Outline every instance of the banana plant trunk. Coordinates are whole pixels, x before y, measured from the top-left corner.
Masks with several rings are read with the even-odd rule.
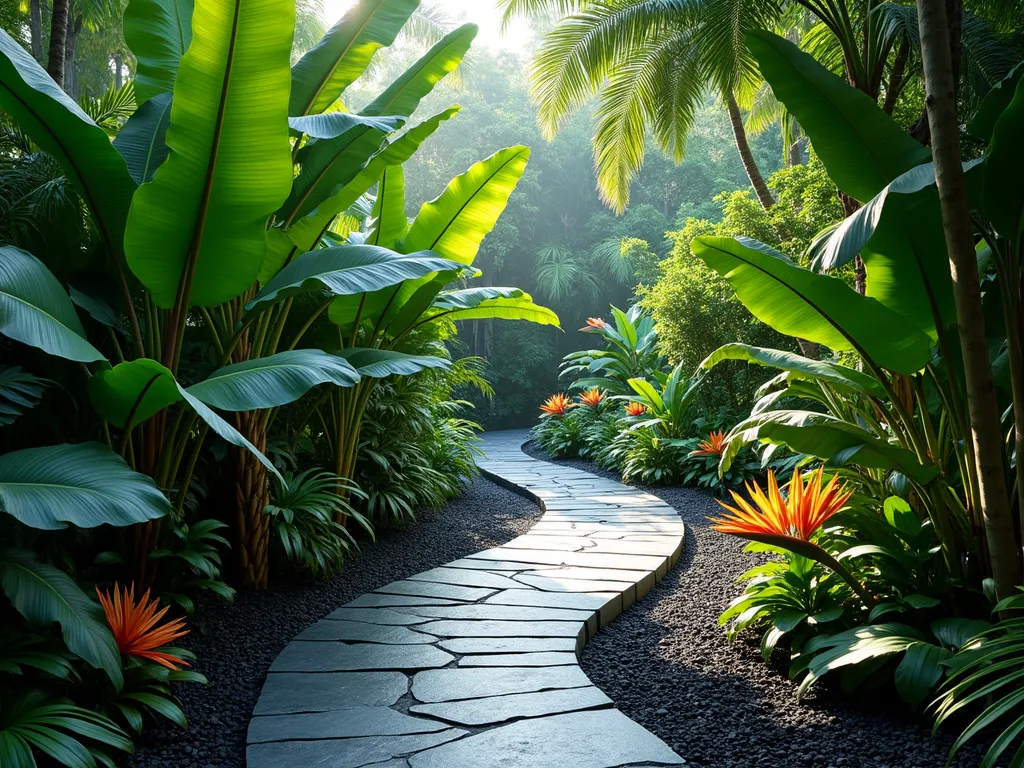
[[[1006,483],[1001,428],[986,340],[973,233],[959,142],[959,126],[956,111],[956,83],[952,63],[946,0],[919,0],[917,5],[929,127],[931,136],[936,179],[951,270],[963,358],[972,440],[978,477],[978,494],[991,572],[999,598],[1009,597],[1021,580],[1021,569],[1011,506]]]
[[[270,518],[263,512],[270,501],[267,469],[249,450],[232,447],[235,472],[236,532],[236,543],[237,577],[241,587],[253,589],[264,589],[268,586],[269,564]],[[239,430],[261,453],[266,451],[266,428],[262,411],[244,412],[239,415]]]
[[[740,110],[731,91],[726,94],[728,112],[736,146],[742,163],[751,184],[760,203],[765,210],[769,210],[775,202],[759,169],[753,156],[746,134]]]

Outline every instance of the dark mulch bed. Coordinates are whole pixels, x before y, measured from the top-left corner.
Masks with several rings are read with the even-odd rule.
[[[182,685],[177,688],[191,727],[185,732],[173,727],[149,729],[134,759],[125,765],[148,768],[233,768],[243,766],[246,728],[271,662],[295,635],[339,606],[373,589],[487,548],[497,546],[527,531],[541,514],[536,505],[481,478],[442,510],[421,512],[417,522],[382,532],[376,543],[367,544],[350,558],[343,572],[329,581],[273,582],[268,591],[240,593],[232,603],[214,599],[201,599],[194,618],[190,621],[191,633],[181,644],[199,655],[195,669],[210,678],[210,686]]]
[[[688,525],[686,547],[677,567],[647,596],[605,629],[587,646],[581,663],[585,672],[626,715],[659,736],[695,768],[751,768],[761,766],[831,768],[939,768],[944,765],[954,732],[931,739],[930,722],[901,708],[895,691],[883,690],[854,699],[821,687],[801,702],[795,699],[796,684],[787,679],[782,659],[772,668],[762,662],[755,635],[730,645],[716,619],[738,591],[737,578],[758,561],[755,556],[743,552],[744,542],[709,529],[706,517],[718,508],[710,494],[686,488],[645,488],[676,508]],[[954,765],[960,768],[979,766],[982,752],[965,748]],[[555,460],[618,481],[619,476],[580,460]],[[525,451],[533,457],[552,460],[532,442]]]

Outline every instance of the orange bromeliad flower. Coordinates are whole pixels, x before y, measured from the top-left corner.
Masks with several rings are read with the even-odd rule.
[[[544,413],[550,416],[561,416],[565,414],[569,408],[571,404],[569,397],[565,394],[561,393],[557,393],[549,398],[540,408]]]
[[[582,392],[579,396],[579,403],[593,407],[597,407],[601,403],[605,396],[604,392],[598,388],[594,388],[590,390]]]
[[[702,441],[698,443],[698,449],[691,452],[689,456],[719,456],[723,454],[726,448],[725,436],[723,431],[711,432],[708,436],[708,440]]]
[[[839,486],[839,478],[835,475],[823,489],[823,467],[819,469],[804,483],[797,468],[788,487],[788,498],[783,498],[773,471],[769,471],[767,495],[756,483],[752,487],[748,482],[747,490],[751,498],[750,503],[731,490],[737,508],[718,502],[729,514],[721,518],[710,518],[714,529],[724,533],[757,540],[779,536],[806,541],[827,520],[842,509],[853,493],[844,486]]]
[[[646,413],[647,409],[645,405],[639,402],[631,401],[625,407],[625,411],[628,416],[641,416]]]
[[[96,590],[117,645],[122,654],[145,658],[174,670],[180,665],[189,666],[184,660],[168,652],[158,650],[170,642],[187,634],[183,619],[178,619],[159,625],[161,619],[170,607],[165,607],[158,612],[159,600],[149,600],[149,589],[136,604],[133,584],[130,590],[122,588],[115,584],[112,596]]]
[[[592,317],[587,319],[587,325],[580,329],[582,331],[593,329],[601,330],[607,327],[609,325],[601,318]]]

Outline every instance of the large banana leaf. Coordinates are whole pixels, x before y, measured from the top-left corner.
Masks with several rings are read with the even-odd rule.
[[[335,295],[360,294],[394,285],[408,279],[446,269],[458,269],[460,265],[439,257],[434,252],[424,251],[403,255],[387,249],[369,245],[354,245],[320,249],[305,254],[286,265],[245,307],[250,312],[267,307],[275,301],[313,290],[326,290]]]
[[[40,147],[56,159],[91,211],[107,246],[117,257],[122,254],[125,225],[135,186],[119,153],[112,147],[108,136],[80,107],[57,86],[33,58],[5,32],[0,29],[0,105]]]
[[[1024,60],[1015,67],[999,82],[994,85],[985,96],[966,128],[970,134],[983,141],[987,142],[991,139],[997,121],[1008,106],[1013,98],[1019,83],[1024,77]]]
[[[16,610],[30,622],[42,628],[49,628],[55,623],[60,625],[65,643],[70,650],[95,668],[104,671],[119,691],[123,683],[122,662],[116,642],[104,619],[102,608],[80,589],[69,575],[51,565],[39,562],[27,551],[8,549],[0,552],[0,584]]]
[[[309,214],[296,221],[286,230],[287,236],[277,229],[270,233],[266,265],[260,276],[261,283],[266,284],[281,266],[288,263],[299,254],[312,250],[335,218],[350,207],[378,181],[386,168],[400,165],[409,159],[429,136],[433,134],[443,122],[458,114],[460,107],[455,106],[448,109],[411,128],[380,151],[353,180],[336,191]]]
[[[103,355],[85,339],[84,331],[73,304],[64,289],[44,264],[27,252],[12,246],[0,247],[0,334],[25,344],[41,349],[49,354],[78,362],[91,362],[105,359]]]
[[[692,251],[730,283],[740,300],[753,315],[781,333],[815,342],[837,350],[855,350],[871,364],[901,373],[912,374],[924,368],[931,356],[931,340],[925,332],[875,299],[859,295],[840,279],[815,273],[797,266],[782,255],[759,243],[720,237],[700,237],[693,240]]]
[[[920,484],[926,484],[940,473],[939,467],[931,463],[921,464],[913,452],[880,439],[861,427],[826,414],[807,411],[785,410],[763,412],[736,425],[727,436],[728,448],[722,458],[722,470],[726,471],[743,446],[759,441],[785,445],[796,453],[805,453],[841,465],[854,464],[869,468],[900,472]]]
[[[152,180],[155,171],[165,160],[169,151],[166,144],[166,133],[170,122],[172,97],[170,92],[159,94],[146,102],[127,120],[113,141],[115,147],[125,159],[130,175],[138,185]]]
[[[471,288],[440,292],[431,306],[437,309],[463,309],[474,308],[484,301],[499,298],[517,299],[527,295],[523,290],[513,287],[477,286]]]
[[[758,347],[737,343],[731,343],[721,347],[706,358],[701,364],[702,369],[708,370],[726,360],[741,360],[746,362],[789,372],[794,378],[812,381],[822,381],[848,392],[864,393],[877,397],[885,397],[886,393],[881,384],[873,377],[851,368],[833,363],[811,359],[786,351]]]
[[[136,75],[134,85],[136,100],[140,106],[157,95],[173,91],[181,59],[192,41],[192,21],[194,0],[130,0],[123,14],[123,38],[137,59]]]
[[[560,322],[557,314],[549,308],[535,304],[529,294],[524,294],[518,297],[508,298],[503,297],[484,299],[470,307],[446,309],[434,317],[455,321],[483,319],[523,320],[539,324],[560,327]]]
[[[184,400],[213,431],[229,443],[249,451],[275,475],[281,476],[273,464],[241,434],[202,401],[179,384],[168,369],[155,360],[143,358],[135,360],[123,362],[92,377],[89,382],[89,397],[96,411],[104,420],[120,428],[130,428],[152,416],[163,408]]]
[[[335,102],[347,87],[365,71],[376,51],[382,47],[390,46],[403,26],[419,5],[419,0],[360,0],[322,39],[315,47],[307,52],[293,67],[289,114],[295,116],[321,113]]]
[[[288,121],[290,128],[304,134],[312,139],[331,139],[339,137],[350,130],[361,126],[381,130],[388,133],[398,128],[404,119],[400,116],[365,116],[354,113],[337,111],[324,114],[316,114],[298,117],[290,117]]]
[[[995,124],[986,162],[982,199],[984,212],[995,228],[997,233],[1012,242],[1020,249],[1024,229],[1024,186],[1020,183],[1024,172],[1024,145],[1020,139],[1024,134],[1024,77],[1017,84],[1013,98]]]
[[[421,100],[431,92],[438,82],[458,67],[476,36],[479,28],[473,24],[464,24],[448,34],[432,47],[372,102],[360,111],[365,115],[377,115],[396,114],[409,116],[415,112]]]
[[[366,243],[392,249],[407,234],[409,226],[405,211],[405,191],[404,172],[401,165],[386,167],[379,180],[372,215],[374,222]]]
[[[452,363],[445,358],[427,355],[412,355],[390,350],[371,348],[346,348],[333,353],[349,362],[362,378],[381,378],[391,375],[410,375],[428,368],[448,369]]]
[[[71,524],[79,528],[91,528],[106,524],[121,527],[158,518],[170,510],[168,502],[148,476],[132,471],[122,459],[105,446],[91,442],[26,449],[0,455],[0,510],[10,514],[27,526],[40,530],[58,530]]]
[[[350,387],[359,382],[359,373],[345,360],[317,349],[301,349],[282,352],[268,357],[245,361],[219,369],[202,381],[188,388],[189,394],[210,406],[227,411],[244,411],[277,407],[293,402],[301,397],[312,388],[321,384],[330,383],[340,387]]]
[[[150,182],[139,188],[132,205],[124,241],[130,266],[162,308],[174,305],[181,285],[193,305],[213,306],[236,297],[254,282],[266,253],[266,222],[287,196],[292,176],[287,119],[287,97],[290,84],[289,61],[296,6],[288,0],[248,3],[241,0],[197,0],[193,16],[193,40],[178,69],[166,143],[171,153]]]
[[[836,185],[845,193],[861,201],[869,200],[897,177],[914,167],[930,160],[930,151],[911,137],[866,94],[846,83],[788,40],[766,31],[753,31],[746,34],[746,41],[776,97],[796,119],[809,138]]]
[[[0,365],[0,426],[6,426],[15,422],[20,416],[36,407],[41,400],[46,390],[53,382],[36,376],[23,370],[20,366],[6,366]]]

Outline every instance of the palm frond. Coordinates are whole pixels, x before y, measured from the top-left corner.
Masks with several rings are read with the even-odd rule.
[[[292,52],[293,63],[317,44],[327,31],[324,4],[323,0],[296,0],[296,16]]]
[[[80,103],[82,109],[102,128],[111,136],[115,135],[122,125],[136,111],[136,104],[133,80],[128,80],[119,88],[112,84],[101,97],[96,98],[85,96]]]

